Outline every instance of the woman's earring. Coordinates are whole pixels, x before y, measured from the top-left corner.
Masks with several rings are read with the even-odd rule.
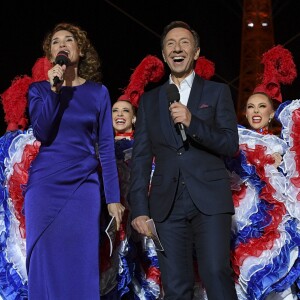
[[[272,119],[270,116],[269,120],[269,124],[272,120]]]

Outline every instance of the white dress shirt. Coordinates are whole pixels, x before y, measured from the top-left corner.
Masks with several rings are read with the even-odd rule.
[[[179,86],[177,85],[176,85],[179,91],[180,95],[180,102],[186,106],[187,106],[187,104],[191,89],[193,81],[195,76],[195,72],[194,71],[182,81]],[[170,74],[169,80],[170,84],[175,84],[172,79]]]

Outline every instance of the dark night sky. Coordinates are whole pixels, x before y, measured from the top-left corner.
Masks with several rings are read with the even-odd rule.
[[[1,45],[0,52],[0,94],[6,90],[15,76],[25,74],[31,76],[31,69],[37,59],[43,55],[41,45],[45,34],[57,23],[64,21],[71,22],[79,25],[88,32],[88,36],[98,51],[102,61],[103,83],[109,88],[112,100],[116,99],[121,93],[120,89],[126,86],[132,71],[147,54],[156,55],[161,58],[161,53],[159,36],[164,26],[173,20],[182,20],[187,22],[199,32],[200,38],[201,54],[215,63],[216,74],[212,79],[217,81],[230,83],[233,99],[236,100],[238,87],[242,26],[242,0],[191,0],[177,1],[157,0],[151,1],[139,0],[114,0],[108,1],[104,0],[82,1],[80,5],[75,5],[75,1],[32,1],[28,0],[17,4],[16,1],[2,1],[0,8]],[[300,70],[300,0],[272,0],[273,10],[273,20],[275,44],[284,45],[293,55],[298,70]],[[283,99],[300,99],[300,74],[292,85],[282,87]],[[6,128],[1,104],[0,117],[0,128],[2,135]]]

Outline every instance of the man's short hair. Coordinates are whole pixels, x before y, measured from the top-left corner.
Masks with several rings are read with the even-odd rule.
[[[163,48],[163,46],[164,40],[169,31],[175,28],[182,28],[186,29],[191,32],[194,38],[196,47],[200,47],[200,39],[198,33],[193,29],[187,23],[183,21],[172,21],[172,22],[165,26],[163,32],[161,36],[161,48]]]

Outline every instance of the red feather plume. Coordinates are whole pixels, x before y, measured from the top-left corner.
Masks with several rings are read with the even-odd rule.
[[[26,109],[27,105],[27,93],[29,85],[32,83],[32,78],[26,75],[22,75],[24,76],[19,76],[15,78],[12,82],[11,86],[1,95],[4,113],[5,113],[5,121],[7,124],[7,131],[14,131],[19,129],[23,130],[28,125],[28,120],[25,114]]]
[[[291,52],[280,45],[277,45],[270,49],[270,50],[263,54],[262,61],[264,65],[264,82],[267,82],[267,80],[275,76],[279,83],[286,84],[291,84],[297,75],[296,67]]]
[[[145,86],[150,82],[158,82],[163,76],[165,72],[163,63],[160,59],[155,56],[151,55],[147,55],[136,68],[132,74],[130,78],[128,86],[123,90],[123,95],[117,100],[130,100],[133,106],[138,107],[139,101],[141,96],[144,92]]]
[[[48,79],[48,75],[47,74],[49,70],[52,66],[52,64],[46,57],[42,57],[38,59],[37,60],[32,69],[32,77],[34,82],[39,81],[47,80]]]
[[[197,59],[196,64],[194,69],[196,74],[197,74],[204,79],[209,80],[211,79],[215,72],[215,64],[211,61],[207,59],[203,56],[201,56]]]
[[[11,86],[1,95],[4,113],[5,113],[5,121],[7,124],[7,131],[23,130],[27,128],[28,124],[28,119],[26,115],[27,100],[27,96],[29,85],[33,82],[37,81],[46,80],[48,71],[52,66],[50,62],[46,57],[38,58],[32,69],[32,78],[26,75],[18,76],[13,80]]]
[[[263,54],[261,63],[264,65],[264,71],[262,77],[262,82],[254,89],[254,93],[257,92],[262,92],[268,95],[271,99],[276,100],[279,102],[282,102],[282,97],[280,88],[280,84],[291,84],[296,77],[297,73],[296,67],[291,52],[280,45],[277,45],[272,48]]]

